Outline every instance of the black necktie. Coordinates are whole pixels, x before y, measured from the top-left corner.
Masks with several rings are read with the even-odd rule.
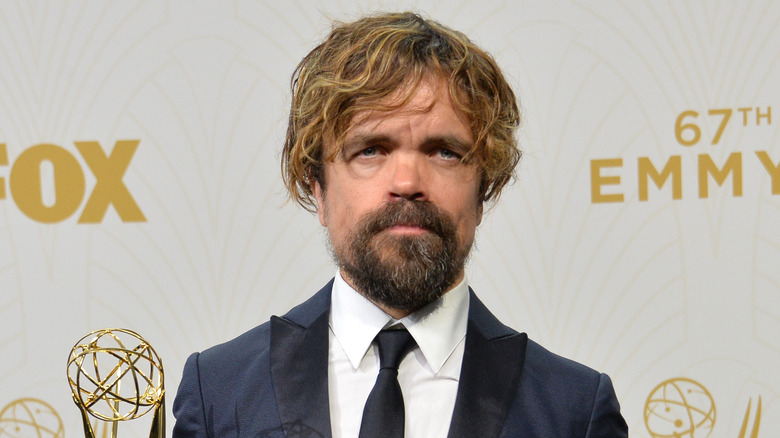
[[[382,330],[375,338],[377,343],[380,359],[380,370],[375,384],[366,402],[363,413],[359,435],[359,438],[403,438],[405,417],[402,392],[397,379],[399,365],[404,356],[415,346],[415,341],[406,329],[400,330]]]

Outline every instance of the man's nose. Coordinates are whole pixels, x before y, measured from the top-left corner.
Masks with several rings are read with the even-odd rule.
[[[390,173],[389,196],[391,201],[394,201],[403,199],[417,201],[423,201],[428,199],[428,190],[425,186],[426,176],[425,163],[423,158],[416,154],[399,154],[393,157],[392,163],[389,169]]]

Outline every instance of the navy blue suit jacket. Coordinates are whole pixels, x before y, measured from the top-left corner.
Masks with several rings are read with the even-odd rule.
[[[282,317],[272,317],[270,321],[230,341],[188,357],[173,408],[176,419],[173,438],[331,437],[327,375],[329,331],[328,324],[331,282],[311,298]],[[609,377],[550,352],[521,334],[501,324],[471,292],[465,350],[455,406],[449,433],[449,438],[530,437],[599,437],[610,438],[627,437],[627,426],[619,411],[619,406]]]

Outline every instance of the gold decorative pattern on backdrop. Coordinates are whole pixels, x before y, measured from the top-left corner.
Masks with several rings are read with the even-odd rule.
[[[715,427],[717,415],[715,398],[701,383],[685,377],[679,377],[666,380],[658,385],[652,390],[645,403],[644,414],[644,422],[647,430],[653,438],[703,438],[710,437]],[[759,395],[754,413],[752,408],[753,402],[752,397],[748,402],[737,438],[758,438],[761,420],[762,400]]]
[[[53,407],[44,401],[33,398],[23,398],[11,402],[0,411],[0,438],[34,437],[47,438],[65,438],[63,423],[59,415]]]

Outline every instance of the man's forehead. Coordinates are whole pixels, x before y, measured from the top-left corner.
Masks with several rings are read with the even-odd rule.
[[[408,81],[393,91],[390,95],[377,100],[364,102],[364,105],[372,108],[357,112],[352,118],[349,125],[350,128],[356,125],[366,124],[383,119],[391,115],[412,115],[430,111],[443,95],[449,104],[447,85],[444,79],[439,77],[432,78],[427,77],[414,84]]]

